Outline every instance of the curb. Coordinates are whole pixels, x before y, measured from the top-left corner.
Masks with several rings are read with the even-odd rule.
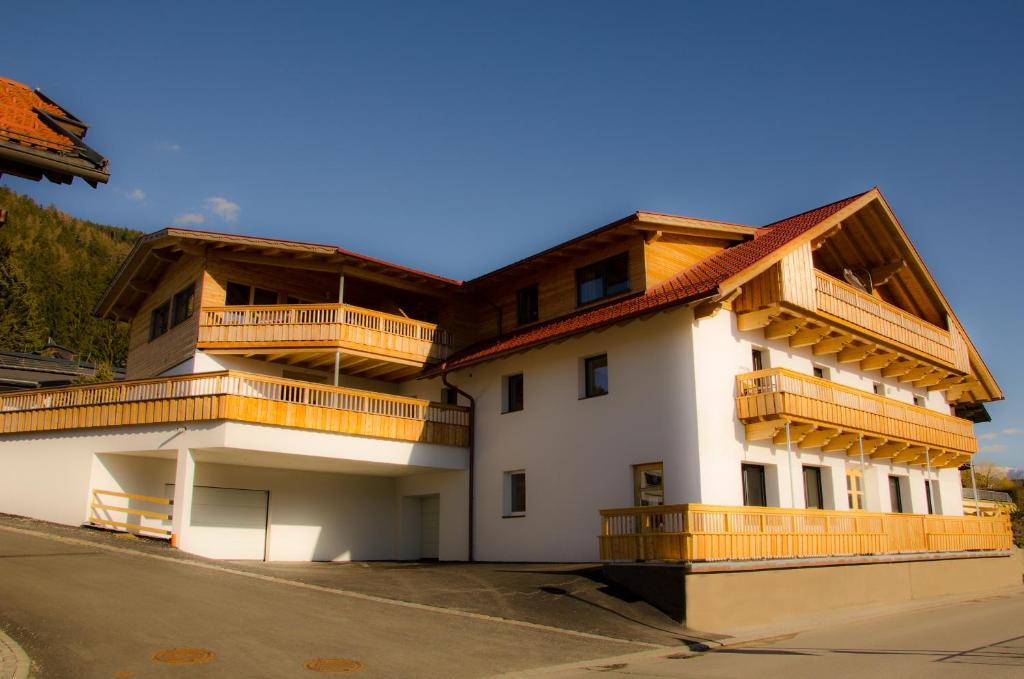
[[[16,641],[0,630],[0,679],[28,679],[31,662],[26,653]]]

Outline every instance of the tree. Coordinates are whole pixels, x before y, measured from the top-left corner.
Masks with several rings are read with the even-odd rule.
[[[1015,484],[1009,477],[1010,468],[983,462],[974,464],[975,479],[979,489],[994,490],[1008,490],[1014,488]],[[968,470],[961,473],[964,487],[971,487],[971,472]]]
[[[38,310],[37,302],[12,255],[10,247],[5,241],[0,240],[0,348],[28,352],[41,348],[45,342],[46,329]]]

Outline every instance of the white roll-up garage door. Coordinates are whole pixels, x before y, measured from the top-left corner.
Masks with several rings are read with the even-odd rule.
[[[194,486],[191,522],[189,533],[189,551],[209,558],[247,560],[264,560],[265,554],[268,508],[268,491]],[[169,490],[173,494],[173,484]]]

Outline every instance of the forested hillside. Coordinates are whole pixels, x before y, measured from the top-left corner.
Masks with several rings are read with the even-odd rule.
[[[122,364],[126,358],[127,333],[125,325],[97,319],[91,315],[92,308],[140,232],[76,219],[51,206],[43,207],[5,187],[0,187],[0,208],[7,210],[7,222],[0,230],[0,350],[32,351],[43,346],[49,335],[59,344],[79,351],[81,358],[102,363]]]

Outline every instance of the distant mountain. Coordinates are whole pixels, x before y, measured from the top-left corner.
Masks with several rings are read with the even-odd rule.
[[[0,350],[32,351],[41,348],[50,336],[59,344],[77,350],[81,358],[100,363],[124,364],[127,351],[127,329],[125,325],[94,318],[90,311],[141,232],[77,219],[51,206],[42,207],[30,198],[0,186],[0,208],[7,211],[6,225],[0,228]]]

